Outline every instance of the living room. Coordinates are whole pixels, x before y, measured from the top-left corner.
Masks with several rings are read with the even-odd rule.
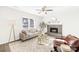
[[[9,52],[23,52],[21,51],[28,52],[49,52],[53,50],[53,45],[54,45],[52,41],[53,40],[60,39],[63,37],[67,37],[65,36],[71,35],[72,38],[73,36],[78,37],[75,39],[78,39],[79,37],[79,32],[78,34],[79,30],[78,32],[79,28],[76,26],[78,26],[79,12],[79,7],[74,7],[66,6],[68,7],[60,6],[62,7],[56,6],[43,6],[45,7],[39,6],[1,6],[0,9],[0,19],[1,17],[0,24],[0,28],[1,26],[0,33],[1,31],[0,36],[0,42],[1,46],[3,44],[9,44],[10,46],[11,51]],[[45,43],[43,44],[33,45],[38,43],[38,41],[34,41],[34,40],[38,40],[38,36],[39,37],[41,33],[40,33],[38,32],[42,32],[42,33],[47,35],[45,35],[45,39],[49,37],[51,39],[51,43],[49,43],[49,45],[47,41],[45,45]],[[34,32],[30,34],[33,34],[29,37],[26,37],[27,39],[22,40],[20,36],[21,31],[22,32],[25,33],[23,32],[28,31],[28,33],[30,32]],[[58,35],[56,34],[55,36],[55,33],[51,35],[48,30],[51,30],[47,28],[50,27],[49,25],[51,25],[53,27],[54,27],[52,31],[53,32],[59,32],[60,35]],[[42,23],[45,25],[44,28],[42,24],[42,26],[38,26]],[[44,8],[46,10],[41,10]],[[22,48],[20,47],[22,44]],[[52,25],[56,25],[57,26],[54,26]],[[58,30],[56,29],[57,27],[58,29]],[[58,51],[60,49],[59,47]],[[41,31],[40,29],[41,27]],[[35,33],[36,31],[37,33]],[[27,33],[26,35],[28,35]],[[63,40],[59,40],[61,41]],[[26,47],[27,46],[29,47]]]

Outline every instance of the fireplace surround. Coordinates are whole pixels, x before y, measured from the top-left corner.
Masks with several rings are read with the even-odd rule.
[[[50,25],[47,25],[47,34],[55,37],[56,38],[62,38],[62,26],[63,25],[59,24],[54,25],[56,24],[52,25],[54,24]]]

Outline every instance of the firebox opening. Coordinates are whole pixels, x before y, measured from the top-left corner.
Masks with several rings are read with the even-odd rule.
[[[50,32],[54,33],[58,33],[58,28],[50,28]]]

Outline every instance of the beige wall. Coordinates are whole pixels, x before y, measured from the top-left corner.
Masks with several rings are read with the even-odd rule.
[[[15,31],[16,39],[20,38],[18,36],[19,33],[22,29],[22,17],[24,17],[31,18],[35,20],[35,24],[34,24],[36,29],[37,27],[38,29],[38,25],[40,21],[38,20],[43,19],[41,17],[31,14],[27,13],[17,10],[7,7],[0,7],[0,44],[8,42],[9,38],[9,36],[11,28],[12,23],[14,23],[15,29]],[[13,35],[11,38],[11,41],[13,41]]]
[[[54,15],[56,18],[57,16],[58,21],[59,19],[61,23],[62,23],[63,27],[63,35],[65,35],[65,36],[69,34],[71,34],[79,37],[79,6],[73,6],[75,7],[71,6],[62,6],[64,7],[59,7],[53,8],[54,11],[50,14],[43,18],[45,19],[42,20],[47,21],[48,21],[52,19]]]

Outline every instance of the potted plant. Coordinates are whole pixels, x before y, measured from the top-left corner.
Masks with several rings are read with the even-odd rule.
[[[46,26],[45,22],[41,22],[39,26],[40,26],[40,31],[43,31],[44,30]]]
[[[38,36],[38,40],[39,44],[43,44],[43,42],[47,39],[45,33],[43,33],[44,30],[46,26],[45,22],[41,22],[39,26],[40,26],[40,32]]]

